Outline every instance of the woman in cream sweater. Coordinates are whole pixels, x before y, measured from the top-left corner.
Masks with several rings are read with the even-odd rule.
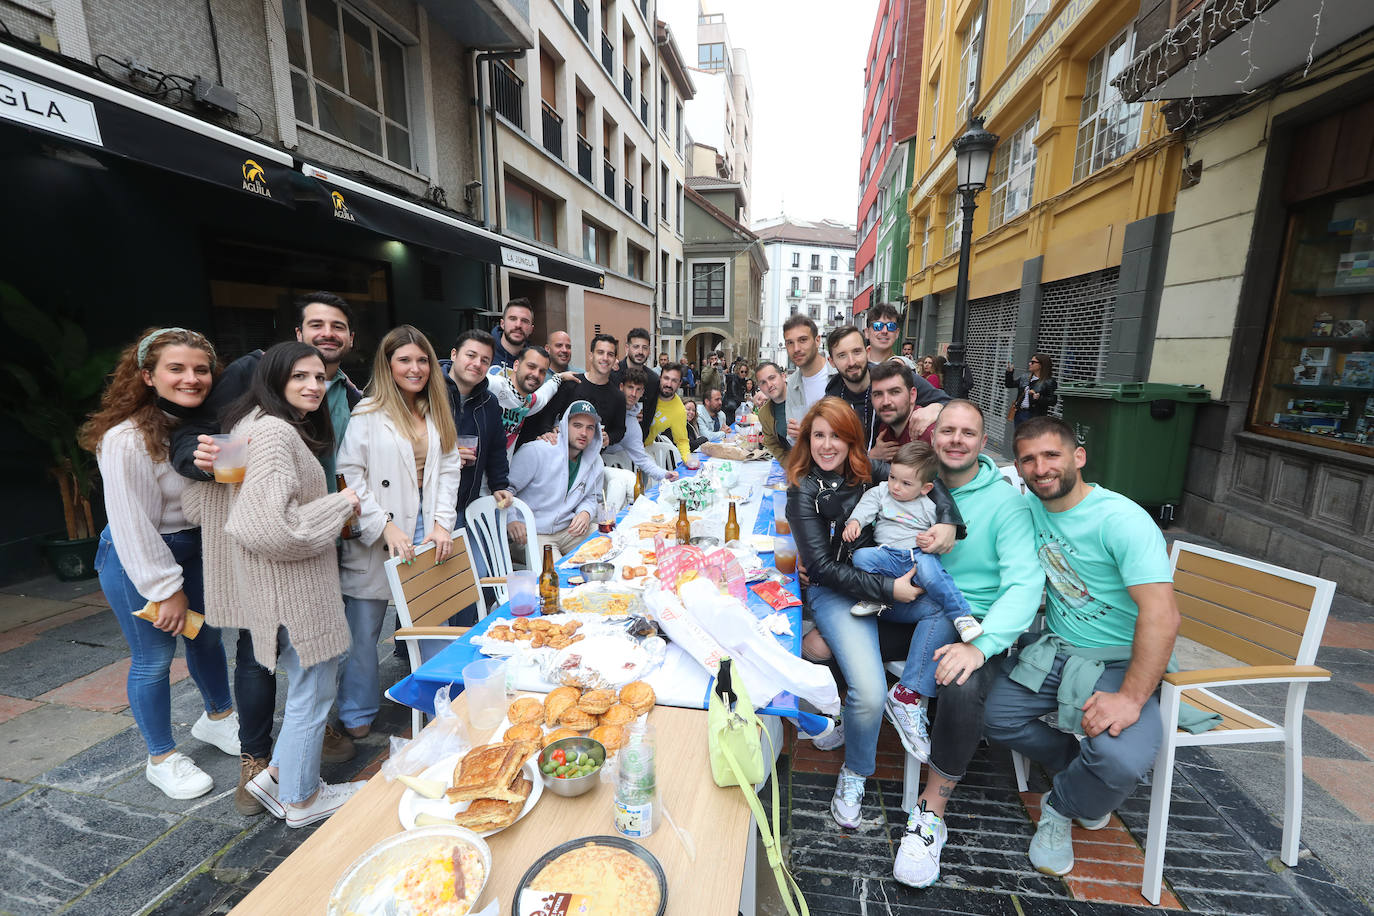
[[[342,727],[356,739],[366,736],[379,709],[378,642],[390,594],[385,575],[385,561],[399,555],[412,562],[416,545],[435,542],[433,563],[443,562],[451,553],[461,461],[457,448],[456,427],[435,351],[425,335],[407,324],[391,330],[379,344],[365,397],[354,410],[337,459],[337,470],[359,494],[361,537],[344,541],[341,572],[344,609],[352,635],[352,647],[342,667],[338,692],[338,711]]]
[[[81,429],[81,445],[96,454],[103,481],[108,524],[101,535],[96,562],[100,583],[132,652],[127,687],[129,705],[148,750],[145,778],[172,799],[190,799],[210,791],[213,779],[177,749],[171,725],[169,670],[189,609],[203,610],[200,532],[182,509],[186,481],[168,463],[168,439],[180,416],[202,404],[211,389],[216,362],[214,349],[201,334],[181,328],[151,329],[123,352],[98,410]],[[218,629],[205,626],[194,639],[184,639],[188,669],[203,698],[205,711],[192,728],[192,736],[238,757],[238,723],[232,707],[225,657]],[[157,619],[150,621],[132,616],[149,602],[157,602]]]
[[[222,427],[249,439],[246,475],[241,485],[197,483],[187,490],[187,512],[200,520],[205,533],[207,590],[218,596],[211,606],[222,624],[250,630],[256,660],[271,671],[280,663],[289,680],[284,719],[269,765],[246,785],[249,792],[291,828],[323,820],[339,808],[363,783],[327,785],[320,778],[321,745],[327,714],[335,695],[338,662],[349,649],[349,632],[343,613],[334,545],[340,529],[359,504],[352,489],[329,494],[318,456],[332,448],[333,434],[327,407],[322,406],[327,383],[320,351],[306,344],[288,341],[268,349],[257,366],[248,392],[228,410]]]

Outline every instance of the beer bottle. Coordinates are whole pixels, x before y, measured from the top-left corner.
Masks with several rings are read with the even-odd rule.
[[[637,501],[639,497],[643,494],[643,490],[639,473],[636,471],[635,478],[635,484],[633,496],[633,499]]]
[[[732,500],[729,505],[727,521],[724,530],[725,543],[728,544],[733,541],[738,541],[740,537],[740,530],[736,513],[736,503]]]
[[[355,512],[345,522],[342,528],[340,536],[343,540],[355,539],[360,537],[360,533],[357,513]],[[340,492],[347,487],[344,475],[336,472],[335,476],[336,488],[336,492]]]
[[[542,615],[554,614],[559,612],[559,578],[554,565],[552,545],[545,545],[543,551],[543,568],[538,583],[540,602],[540,611]]]
[[[679,513],[676,525],[676,535],[678,543],[684,545],[689,543],[691,538],[691,531],[690,522],[687,515],[687,505],[686,500],[681,500],[679,506]]]

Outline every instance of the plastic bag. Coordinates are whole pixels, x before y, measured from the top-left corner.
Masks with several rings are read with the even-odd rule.
[[[380,770],[386,781],[393,781],[400,775],[416,776],[441,760],[466,753],[472,747],[464,719],[453,711],[450,701],[450,685],[445,685],[436,692],[434,700],[435,716],[416,738],[408,739],[394,737],[390,738],[390,756]]]

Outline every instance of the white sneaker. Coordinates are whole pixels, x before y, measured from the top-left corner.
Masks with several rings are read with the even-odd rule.
[[[1081,818],[1074,819],[1077,824],[1084,829],[1091,831],[1095,831],[1100,830],[1106,827],[1110,821],[1113,812],[1109,811],[1100,818],[1093,820],[1088,820]]]
[[[832,799],[831,808],[832,816],[841,827],[856,828],[860,823],[860,811],[865,789],[865,778],[842,765]]]
[[[878,602],[870,601],[858,601],[851,607],[850,611],[852,615],[861,617],[870,616],[875,616],[885,609],[885,605]]]
[[[211,719],[204,711],[191,730],[192,736],[206,743],[214,745],[224,753],[236,757],[241,755],[239,735],[239,720],[236,710],[227,716],[217,720]]]
[[[326,819],[340,808],[360,789],[365,785],[363,781],[338,784],[328,784],[321,780],[318,791],[312,801],[304,805],[285,804],[285,818],[288,828],[300,828]]]
[[[970,615],[962,615],[955,618],[952,622],[956,629],[962,642],[967,643],[982,635],[984,631],[978,620]]]
[[[210,791],[213,784],[212,778],[202,770],[187,756],[179,752],[174,752],[160,763],[154,763],[150,756],[144,770],[147,780],[170,798],[180,800],[198,797]]]
[[[844,729],[842,720],[827,720],[827,726],[821,733],[806,736],[817,749],[825,751],[834,750],[844,745]]]
[[[908,703],[896,699],[895,693],[900,684],[897,684],[888,692],[884,706],[885,715],[895,728],[904,747],[915,759],[922,763],[929,762],[931,744],[928,730],[929,726],[925,703]]]
[[[941,852],[947,841],[947,828],[943,819],[926,810],[922,801],[918,808],[912,811],[908,820],[907,831],[900,844],[893,866],[893,875],[896,880],[909,886],[921,888],[933,884],[939,877]]]
[[[268,768],[265,767],[246,783],[245,787],[249,794],[258,800],[268,812],[278,819],[286,817],[286,811],[278,796],[279,792],[279,784]]]

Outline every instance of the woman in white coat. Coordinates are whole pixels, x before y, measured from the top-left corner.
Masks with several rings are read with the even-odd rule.
[[[461,461],[458,452],[456,430],[435,351],[426,337],[414,327],[403,325],[390,331],[380,343],[365,397],[353,411],[335,467],[360,498],[360,537],[343,541],[341,577],[345,613],[352,635],[352,646],[339,674],[338,709],[341,725],[354,738],[366,737],[379,708],[378,641],[390,593],[383,568],[387,559],[398,556],[414,563],[415,545],[434,542],[434,563],[443,562],[451,553]]]

